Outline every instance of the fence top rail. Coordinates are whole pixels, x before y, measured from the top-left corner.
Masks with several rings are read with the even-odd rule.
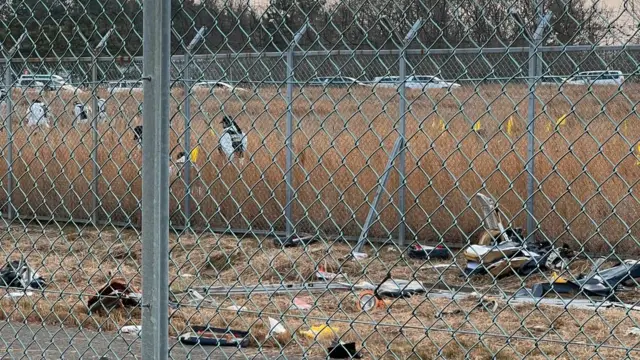
[[[529,52],[529,47],[497,47],[495,48],[471,48],[437,49],[422,48],[405,50],[407,55],[449,55],[501,53],[525,53]],[[294,51],[294,57],[341,56],[369,56],[400,55],[401,49],[383,49],[381,50],[324,50]],[[544,46],[538,47],[538,51],[543,53],[601,51],[640,51],[640,44],[632,45],[601,46],[585,45],[557,46]],[[243,52],[239,53],[227,53],[199,54],[191,56],[195,60],[231,59],[250,58],[280,58],[285,56],[285,52]],[[67,57],[57,58],[53,57],[41,58],[28,58],[14,57],[8,61],[15,63],[68,62],[90,62],[94,60],[91,56],[84,57]],[[124,56],[111,57],[107,56],[100,56],[95,59],[100,62],[114,61],[123,63],[136,62],[142,62],[143,56],[128,57]],[[171,61],[176,62],[184,61],[184,55],[173,55]],[[7,57],[0,57],[0,65],[7,62]]]

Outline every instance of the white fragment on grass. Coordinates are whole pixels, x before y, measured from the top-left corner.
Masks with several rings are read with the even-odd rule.
[[[268,317],[270,325],[269,337],[270,336],[274,334],[278,335],[286,333],[286,330],[282,324],[277,320],[270,317]]]
[[[632,327],[627,331],[627,335],[640,335],[640,328],[636,327]]]
[[[355,252],[352,252],[352,256],[353,256],[355,260],[363,260],[369,257],[368,256],[366,253]]]
[[[226,308],[228,310],[236,311],[240,311],[245,310],[245,308],[240,306],[234,305],[232,305]]]
[[[294,298],[293,301],[293,303],[296,309],[301,310],[310,310],[312,306],[305,301],[304,299],[298,298]]]
[[[140,325],[129,325],[121,327],[121,331],[123,333],[138,334],[141,332],[142,328],[142,326]]]

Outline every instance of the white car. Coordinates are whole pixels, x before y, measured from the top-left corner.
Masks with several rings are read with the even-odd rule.
[[[367,84],[354,78],[349,77],[337,76],[332,76],[330,77],[318,77],[313,79],[307,83],[307,85],[314,86],[322,86],[327,87],[325,86],[340,87],[348,87],[353,85],[364,86],[370,86]]]
[[[236,90],[234,91],[245,92],[249,92],[249,90],[231,85],[227,83],[218,81],[203,81],[197,83],[193,85],[193,88],[200,88],[219,89],[231,91]]]
[[[415,75],[413,76],[407,76],[405,80],[405,87],[411,89],[424,89],[447,88],[457,88],[461,86],[460,84],[446,81],[434,76],[429,76]],[[377,87],[395,87],[399,86],[399,76],[386,76],[384,77],[376,77],[373,81]]]
[[[605,71],[589,71],[581,72],[575,75],[568,80],[566,84],[573,85],[611,85],[618,86],[622,85],[624,81],[624,77],[621,71],[613,70],[609,70]]]
[[[563,84],[564,84],[567,79],[565,77],[552,75],[547,75],[549,76],[541,76],[539,84],[542,85],[548,85],[559,86]]]
[[[108,89],[110,93],[123,92],[143,92],[143,85],[142,81],[138,80],[123,80],[121,81],[112,81],[108,83]]]

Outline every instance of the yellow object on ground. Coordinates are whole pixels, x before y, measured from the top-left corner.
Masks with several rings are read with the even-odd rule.
[[[311,339],[318,338],[332,338],[338,336],[338,332],[339,328],[333,327],[326,325],[314,325],[316,326],[311,326],[309,330],[299,331],[299,333]]]

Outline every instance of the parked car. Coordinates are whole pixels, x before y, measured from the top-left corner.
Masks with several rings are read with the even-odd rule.
[[[615,70],[608,70],[604,71],[589,71],[581,72],[575,75],[568,80],[566,84],[575,85],[611,85],[618,86],[622,85],[624,81],[624,77],[621,71]]]
[[[110,93],[121,92],[143,92],[143,85],[142,81],[138,80],[122,80],[120,81],[112,81],[108,83],[108,89]]]
[[[567,78],[560,76],[553,75],[549,75],[547,76],[541,76],[539,84],[542,85],[550,85],[559,86],[565,83],[567,79]]]
[[[435,76],[411,75],[413,76],[407,76],[405,80],[405,87],[412,89],[448,88],[457,88],[461,86],[460,84],[443,80]],[[377,77],[372,81],[379,87],[397,87],[399,84],[399,76],[386,76],[384,77]]]
[[[355,85],[362,86],[370,86],[370,85],[351,77],[335,76],[328,77],[318,77],[313,79],[307,83],[307,85],[314,86],[321,86],[346,87]]]
[[[18,79],[17,83],[17,87],[24,88],[34,88],[48,90],[58,90],[60,89],[72,91],[76,91],[77,88],[67,83],[64,78],[58,75],[50,74],[22,74]]]
[[[208,81],[203,81],[195,83],[193,86],[194,89],[208,89],[211,91],[220,90],[232,92],[238,95],[247,95],[251,93],[251,91],[247,89],[231,85],[231,84],[219,81],[213,80]]]

